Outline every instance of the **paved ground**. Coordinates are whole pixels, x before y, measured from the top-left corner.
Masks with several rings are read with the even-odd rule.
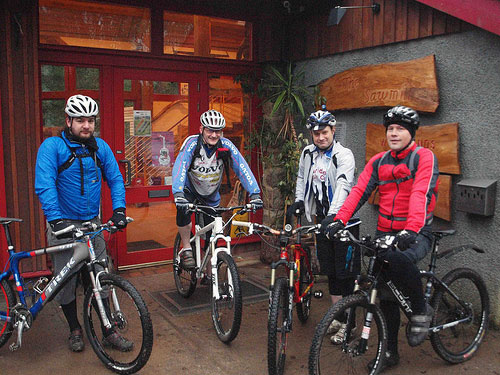
[[[155,337],[152,357],[140,374],[145,375],[178,374],[201,375],[262,375],[267,374],[266,350],[267,340],[267,301],[244,305],[242,326],[238,337],[228,346],[218,340],[213,329],[209,310],[181,317],[174,317],[153,298],[151,293],[174,288],[171,266],[164,266],[123,273],[141,292],[149,308],[153,321]],[[66,345],[67,330],[62,311],[52,302],[40,315],[33,328],[24,335],[23,346],[19,351],[11,353],[6,345],[0,348],[0,375],[14,375],[21,374],[34,375],[83,374],[87,375],[110,374],[97,358],[88,344],[84,353],[70,353]],[[415,374],[438,375],[449,374],[500,375],[500,332],[490,330],[484,343],[474,358],[464,364],[451,366],[442,361],[434,352],[429,342],[413,350],[405,342],[401,342],[402,364],[386,374],[400,375]],[[289,339],[286,375],[307,374],[307,359],[314,328],[328,307],[328,299],[313,300],[312,316],[304,326],[294,316],[294,329]],[[258,261],[257,254],[247,251],[236,256],[242,278],[249,278],[268,286],[269,268]],[[318,283],[318,288],[326,291],[326,284]]]

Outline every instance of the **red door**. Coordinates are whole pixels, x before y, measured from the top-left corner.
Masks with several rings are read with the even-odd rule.
[[[114,150],[124,177],[126,188],[127,215],[135,219],[124,232],[117,235],[117,250],[113,251],[118,268],[161,263],[171,259],[173,245],[177,230],[175,219],[176,212],[171,190],[172,178],[172,167],[182,143],[187,136],[198,132],[200,110],[206,103],[200,103],[202,92],[207,92],[207,80],[205,75],[198,73],[189,73],[116,69],[113,73],[114,87]]]

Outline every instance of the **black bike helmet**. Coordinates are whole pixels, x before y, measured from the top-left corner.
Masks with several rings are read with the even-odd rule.
[[[413,138],[419,126],[420,122],[418,113],[413,109],[409,107],[398,105],[388,110],[384,117],[384,126],[387,128],[391,124],[396,124],[400,125],[404,127],[409,131]]]

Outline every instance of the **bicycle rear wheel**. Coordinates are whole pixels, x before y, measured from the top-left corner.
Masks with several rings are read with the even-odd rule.
[[[288,321],[289,315],[289,287],[287,278],[278,278],[275,282],[271,297],[271,301],[269,313],[268,328],[268,369],[269,375],[282,375],[284,371],[286,355],[287,336],[291,322]]]
[[[173,255],[173,274],[176,287],[179,294],[185,298],[190,297],[194,292],[196,288],[197,279],[195,270],[187,270],[182,267],[179,256],[179,253],[182,247],[180,234],[177,234],[174,244]],[[196,255],[193,251],[193,256],[197,256]]]
[[[11,286],[7,280],[2,280],[0,284],[0,315],[6,317],[10,315],[12,309],[16,304],[16,298],[13,291]],[[0,347],[4,345],[9,339],[12,334],[12,323],[0,318]]]
[[[217,275],[212,275],[212,277],[217,277],[218,283],[218,287],[219,299],[215,299],[213,295],[211,304],[212,310],[212,319],[217,335],[222,342],[228,343],[235,339],[239,331],[241,322],[242,310],[242,295],[239,274],[235,263],[232,256],[222,251],[218,253],[217,270]],[[212,281],[212,289],[216,286]]]
[[[127,351],[121,351],[110,346],[108,342],[104,341],[103,330],[95,296],[91,287],[87,289],[84,300],[84,312],[83,316],[85,330],[90,343],[98,358],[111,370],[120,374],[132,374],[140,370],[147,362],[151,354],[153,342],[153,328],[149,313],[144,301],[139,293],[132,284],[118,275],[106,274],[100,277],[102,288],[109,293],[109,298],[103,298],[106,313],[113,327],[114,331],[133,343],[133,347]]]
[[[459,299],[460,302],[443,288],[437,288],[431,303],[435,311],[432,323],[433,327],[439,326],[462,320],[466,320],[465,322],[431,333],[431,342],[434,349],[441,358],[450,363],[461,363],[471,358],[481,343],[488,328],[489,316],[489,298],[485,284],[480,275],[473,269],[461,268],[450,271],[443,277],[443,281]]]
[[[296,305],[296,309],[298,318],[303,324],[308,320],[310,313],[311,308],[312,288],[307,292],[302,299],[302,302],[298,302]],[[300,262],[299,283],[299,293],[301,296],[313,280],[313,275],[309,271],[307,267],[305,259],[301,258]],[[309,255],[311,251],[306,247],[306,251]]]
[[[309,375],[330,374],[377,374],[381,367],[387,343],[387,327],[382,312],[378,306],[369,304],[365,295],[352,295],[344,298],[330,308],[316,328],[309,354]],[[344,321],[346,314],[349,314],[348,327],[343,343],[335,346],[330,340],[330,336],[327,332],[328,328],[333,320]],[[368,313],[372,317],[370,326],[365,328],[364,323]],[[368,362],[375,360],[372,368],[368,368]]]

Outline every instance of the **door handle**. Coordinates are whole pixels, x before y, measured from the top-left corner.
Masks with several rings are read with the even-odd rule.
[[[118,161],[121,163],[127,164],[126,165],[125,169],[126,177],[126,181],[124,185],[126,186],[130,186],[131,184],[131,163],[129,160],[125,159],[121,160]]]

